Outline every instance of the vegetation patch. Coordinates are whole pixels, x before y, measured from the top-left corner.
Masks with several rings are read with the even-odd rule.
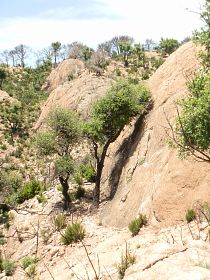
[[[76,223],[68,224],[64,233],[63,235],[62,233],[61,241],[62,241],[64,245],[70,245],[68,244],[76,243],[83,240],[85,236],[85,230],[83,226],[80,222],[74,222]]]

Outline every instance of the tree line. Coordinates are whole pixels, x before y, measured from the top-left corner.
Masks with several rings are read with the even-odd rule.
[[[18,66],[25,67],[27,59],[35,60],[37,66],[47,61],[51,61],[55,66],[59,62],[65,59],[69,58],[80,59],[86,61],[95,53],[102,53],[110,58],[115,57],[122,55],[124,59],[125,64],[127,64],[129,55],[136,52],[140,57],[140,53],[144,51],[149,51],[156,50],[161,52],[164,54],[169,54],[175,50],[181,44],[175,39],[161,38],[159,44],[155,43],[152,39],[146,39],[144,44],[134,44],[134,38],[126,35],[122,35],[120,36],[114,36],[111,40],[101,43],[97,46],[96,50],[80,42],[75,41],[69,44],[63,44],[59,41],[55,42],[52,42],[50,46],[38,51],[34,52],[29,46],[22,44],[19,45],[10,50],[3,50],[0,54],[0,59],[1,63],[7,66]],[[190,38],[186,38],[183,42],[184,42]]]

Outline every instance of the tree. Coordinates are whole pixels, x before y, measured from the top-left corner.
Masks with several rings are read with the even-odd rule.
[[[120,44],[125,43],[132,45],[134,41],[135,40],[131,37],[126,35],[122,35],[120,36],[116,36],[112,38],[110,42],[111,42],[112,46],[112,50],[116,52],[117,54],[118,55],[119,55],[121,51],[120,48]]]
[[[101,51],[105,53],[110,57],[111,57],[112,53],[112,45],[111,41],[107,41],[98,45],[97,50]]]
[[[142,44],[135,44],[132,53],[133,51],[134,56],[135,54],[137,58],[137,67],[141,66],[143,67],[145,66],[146,58],[144,48],[140,45]]]
[[[188,88],[190,92],[189,96],[182,100],[177,103],[181,109],[181,113],[177,107],[177,115],[178,115],[175,128],[170,125],[171,131],[172,131],[171,142],[172,146],[178,149],[179,155],[182,158],[191,155],[200,160],[210,162],[210,124],[209,120],[210,112],[210,96],[209,92],[210,84],[210,75],[199,74],[188,84]]]
[[[73,159],[71,155],[72,150],[75,146],[79,140],[80,136],[80,122],[77,114],[69,109],[57,108],[50,112],[47,122],[49,129],[47,132],[39,132],[35,137],[34,144],[37,151],[39,155],[44,156],[50,156],[54,159],[55,169],[55,175],[59,180],[62,187],[62,192],[64,199],[64,209],[67,209],[71,201],[68,191],[69,191],[69,185],[68,181],[73,172],[74,168],[74,164]]]
[[[204,68],[208,71],[210,63],[210,4],[208,0],[206,0],[204,5],[203,10],[200,14],[200,17],[205,24],[205,26],[199,31],[195,31],[193,38],[195,42],[196,42],[204,46],[205,50],[206,51],[202,51],[201,54],[202,61]]]
[[[9,51],[7,50],[3,50],[5,51],[1,52],[1,56],[3,59],[3,60],[8,68],[9,64]]]
[[[132,47],[130,43],[126,42],[120,42],[119,44],[120,52],[123,56],[124,66],[127,67],[129,63],[128,61],[128,57],[131,55],[132,51]]]
[[[3,124],[7,132],[8,131],[9,132],[12,142],[14,142],[14,136],[17,134],[21,133],[21,132],[23,128],[23,109],[21,103],[17,101],[10,102],[9,100],[3,100],[0,104],[0,120],[2,124]]]
[[[176,50],[179,46],[179,44],[177,40],[175,39],[171,39],[167,38],[165,39],[161,38],[161,40],[159,44],[159,46],[160,50],[164,53],[162,54],[170,54]]]
[[[57,62],[60,50],[61,50],[61,43],[57,41],[58,42],[52,42],[51,45],[52,50],[54,58],[54,64],[56,67],[57,63]]]
[[[142,114],[149,100],[149,92],[142,85],[138,84],[133,84],[128,81],[130,80],[118,80],[110,89],[107,95],[98,100],[92,108],[92,112],[90,118],[84,125],[84,133],[91,143],[91,147],[94,152],[94,156],[96,160],[96,178],[95,187],[93,195],[94,203],[98,206],[100,199],[100,193],[101,177],[105,159],[110,144],[114,142],[120,134],[123,129],[124,129],[125,125],[129,124],[132,118],[140,114]]]
[[[3,81],[5,80],[7,76],[6,71],[2,68],[0,68],[0,89],[2,90]]]
[[[153,40],[151,39],[146,39],[145,42],[144,47],[145,45],[145,49],[148,51],[151,51],[153,48],[155,44]]]
[[[187,156],[192,155],[197,159],[201,161],[205,161],[210,163],[210,123],[209,119],[210,113],[210,75],[209,73],[210,61],[210,6],[209,1],[206,0],[204,7],[204,11],[200,14],[205,23],[204,29],[203,27],[200,32],[195,32],[196,41],[201,43],[205,49],[202,53],[201,58],[202,58],[203,70],[196,74],[192,80],[187,83],[189,94],[186,98],[178,102],[176,123],[175,128],[169,123],[172,134],[170,136],[172,145],[178,149],[179,154],[182,158]]]
[[[30,50],[31,49],[27,46],[22,44],[19,45],[14,48],[14,54],[16,54],[16,56],[20,63],[21,67],[23,67],[24,69],[25,65],[25,60],[27,57]]]
[[[10,52],[9,50],[9,56],[12,60],[12,66],[14,67],[16,64],[16,51],[15,50],[11,50]]]
[[[89,70],[95,72],[96,74],[96,75],[100,76],[103,72],[107,65],[109,64],[110,60],[106,53],[102,51],[97,50],[96,52],[92,53],[92,54],[89,60],[87,61],[86,66]]]
[[[79,59],[87,61],[91,56],[94,51],[93,50],[93,49],[82,43],[76,41],[68,45],[69,51],[69,58],[75,59]]]

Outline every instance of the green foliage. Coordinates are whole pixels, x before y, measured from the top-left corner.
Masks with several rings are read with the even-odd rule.
[[[5,236],[2,230],[0,230],[0,245],[4,245],[6,243]]]
[[[62,229],[66,227],[66,216],[62,213],[59,214],[53,218],[53,222],[56,230],[60,231]]]
[[[171,39],[167,38],[165,39],[161,38],[161,40],[159,44],[159,46],[160,50],[164,53],[162,54],[170,54],[176,50],[179,46],[179,44],[177,40],[175,39]]]
[[[120,279],[123,279],[125,275],[125,272],[127,269],[128,268],[135,263],[136,259],[135,255],[131,254],[127,249],[127,246],[126,248],[126,252],[124,256],[122,253],[121,260],[120,264],[117,265],[118,274]]]
[[[16,267],[16,265],[14,261],[9,259],[4,259],[6,260],[3,260],[2,264],[2,268],[5,272],[5,275],[8,276],[12,276],[14,274]]]
[[[185,216],[187,222],[189,223],[196,219],[196,213],[194,209],[188,209]]]
[[[210,162],[210,124],[209,120],[210,112],[210,94],[209,90],[210,86],[210,76],[209,72],[210,60],[210,6],[209,1],[205,0],[204,11],[200,15],[206,25],[200,32],[195,32],[194,39],[205,47],[205,51],[202,53],[203,71],[195,75],[193,80],[187,83],[190,95],[178,103],[181,108],[181,113],[178,112],[176,126],[173,132],[172,145],[177,148],[180,156],[185,157],[191,155],[202,161]]]
[[[92,114],[90,121],[86,123],[84,128],[85,132],[89,137],[94,139],[102,143],[106,142],[108,138],[111,142],[115,140],[126,124],[130,122],[132,118],[138,114],[142,113],[149,99],[149,93],[147,89],[143,86],[139,84],[135,84],[131,83],[127,80],[118,80],[116,84],[113,84],[111,88],[106,96],[98,100],[93,107]]]
[[[45,132],[38,132],[32,139],[32,143],[36,149],[38,154],[41,155],[45,156],[53,154],[56,150],[57,143],[56,142],[56,135],[52,131],[49,131]]]
[[[39,194],[45,189],[45,187],[41,182],[34,179],[32,179],[32,180],[26,183],[25,184],[18,192],[16,198],[17,203],[21,204],[22,203],[26,200],[30,199]]]
[[[21,133],[22,129],[24,128],[23,123],[23,108],[20,102],[15,101],[11,102],[9,100],[5,100],[0,103],[0,120],[1,122],[4,126],[6,130],[10,133],[11,137],[12,137],[16,134]]]
[[[85,230],[82,224],[78,222],[74,222],[76,223],[68,224],[66,229],[64,233],[61,238],[61,241],[64,243],[62,244],[68,245],[74,243],[76,243],[83,240],[85,236]]]
[[[206,51],[201,51],[200,55],[201,55],[202,60],[204,68],[208,71],[210,63],[210,4],[208,0],[206,0],[204,6],[203,5],[203,10],[200,15],[201,19],[205,22],[205,26],[199,31],[195,31],[193,38],[194,41],[204,46],[205,50]]]
[[[145,215],[141,214],[139,214],[139,216],[130,222],[128,227],[132,234],[132,236],[134,236],[138,234],[140,230],[143,226],[147,225],[147,219]]]
[[[23,258],[22,257],[21,264],[21,265],[24,270],[28,267],[33,264],[36,264],[39,260],[40,259],[36,256],[27,256]]]
[[[55,162],[55,172],[58,177],[63,177],[65,178],[69,176],[73,173],[74,169],[74,164],[73,160],[69,155],[65,155],[65,156],[58,158]]]
[[[3,81],[6,79],[7,75],[5,69],[1,68],[0,69],[0,89],[2,89]]]
[[[78,116],[77,113],[69,109],[61,108],[60,109],[59,107],[49,113],[49,116],[47,122],[50,128],[54,133],[56,135],[57,147],[58,150],[60,154],[67,154],[70,149],[76,144],[80,137],[80,121]]]
[[[188,97],[183,100],[179,102],[181,108],[181,112],[178,117],[175,130],[176,133],[174,146],[178,148],[179,154],[181,157],[185,157],[191,154],[203,160],[210,161],[210,125],[209,121],[210,109],[210,96],[209,92],[210,84],[210,75],[201,74],[200,76],[197,75],[193,81],[189,83],[188,87],[191,93]]]
[[[94,183],[96,179],[96,173],[95,169],[91,163],[87,163],[85,164],[81,164],[80,167],[81,173],[84,178],[89,182],[90,182]]]

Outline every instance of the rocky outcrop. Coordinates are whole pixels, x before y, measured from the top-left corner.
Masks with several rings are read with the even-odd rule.
[[[127,128],[111,148],[107,159],[103,178],[106,189],[115,193],[114,197],[104,208],[101,215],[103,221],[107,224],[117,226],[125,226],[140,212],[147,214],[151,220],[162,225],[170,225],[179,223],[184,219],[186,210],[198,201],[208,201],[210,197],[210,168],[209,164],[198,162],[192,158],[188,158],[184,160],[179,159],[175,150],[169,148],[167,141],[166,128],[168,128],[166,117],[173,123],[176,116],[176,110],[175,101],[181,98],[187,94],[186,82],[200,66],[197,56],[198,50],[191,42],[182,46],[167,59],[166,61],[149,80],[148,85],[151,91],[154,103],[153,108],[147,116],[143,124],[137,121],[132,128]]]
[[[108,75],[98,76],[85,70],[76,78],[74,78],[70,81],[59,82],[55,89],[54,86],[50,86],[49,89],[53,89],[50,93],[49,97],[42,109],[42,112],[35,126],[35,130],[40,127],[47,116],[50,110],[57,106],[74,109],[80,113],[83,117],[87,117],[93,104],[97,99],[105,94],[110,85],[112,78]],[[73,59],[65,61],[59,66],[54,71],[57,71],[57,75],[60,76],[60,69],[65,66],[65,64],[71,65],[71,63],[75,61]],[[53,82],[53,72],[48,79]],[[61,74],[66,75],[61,70]],[[64,66],[62,65],[64,62]]]
[[[75,59],[69,59],[65,60],[61,63],[51,72],[46,81],[44,85],[43,84],[43,89],[48,90],[46,91],[50,92],[56,88],[60,85],[64,84],[64,83],[72,80],[76,78],[81,74],[85,67],[83,62],[79,60]]]

